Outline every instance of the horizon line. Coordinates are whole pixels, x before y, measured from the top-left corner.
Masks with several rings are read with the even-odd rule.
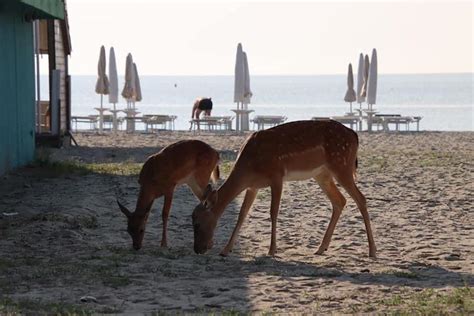
[[[139,74],[140,77],[149,76],[177,77],[225,77],[234,76],[234,74]],[[440,75],[466,75],[470,74],[474,76],[474,71],[469,72],[440,72],[418,73],[380,73],[377,75]],[[331,74],[251,74],[251,77],[275,76],[302,76],[338,76],[342,75],[346,76],[348,73],[333,73]],[[97,74],[73,74],[72,72],[71,76],[97,76]],[[126,74],[117,74],[120,76],[124,76]],[[354,72],[354,78],[357,73],[358,72]],[[45,73],[41,75],[46,75]]]

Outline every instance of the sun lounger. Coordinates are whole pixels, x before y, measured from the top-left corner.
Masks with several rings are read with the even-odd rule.
[[[400,126],[405,124],[405,131],[409,131],[411,123],[417,123],[417,131],[419,131],[419,122],[422,117],[418,116],[415,117],[411,116],[403,116],[399,114],[376,114],[373,118],[373,122],[377,127],[378,130],[381,125],[383,131],[390,131],[390,125],[395,125],[395,131],[400,131]]]
[[[190,120],[190,130],[201,130],[201,126],[209,131],[223,130],[226,131],[230,131],[232,128],[232,124],[233,116],[206,116],[200,119],[194,119]]]
[[[148,132],[152,132],[156,130],[165,130],[169,129],[170,130],[174,130],[175,125],[174,124],[177,117],[178,116],[171,115],[149,114],[147,115],[143,115],[142,120],[145,125],[145,131]]]
[[[287,117],[283,116],[277,116],[263,115],[259,115],[257,116],[256,116],[251,120],[254,124],[254,128],[255,130],[255,125],[257,125],[257,130],[261,130],[265,129],[265,126],[271,127],[284,123],[287,119]]]
[[[89,124],[90,130],[94,130],[96,129],[99,117],[98,115],[90,115],[88,116],[72,116],[71,119],[72,126],[74,130],[74,131],[78,131],[78,123],[85,123]]]
[[[360,125],[361,119],[361,117],[356,115],[351,116],[347,115],[343,116],[333,116],[329,118],[336,121],[337,121],[345,125],[350,125],[350,128],[354,130],[357,130]]]

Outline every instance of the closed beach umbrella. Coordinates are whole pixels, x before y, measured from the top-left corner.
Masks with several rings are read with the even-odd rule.
[[[347,90],[345,95],[344,100],[345,101],[350,103],[350,113],[352,113],[352,102],[356,101],[356,94],[354,88],[354,82],[353,75],[352,66],[350,63],[348,67],[347,86]]]
[[[243,100],[244,104],[250,104],[250,100],[253,94],[252,94],[250,86],[250,78],[248,62],[247,55],[244,51],[243,54],[243,58],[244,78],[244,87]]]
[[[108,78],[106,74],[106,64],[105,47],[101,46],[99,59],[98,64],[98,78],[96,83],[95,92],[101,95],[100,103],[99,116],[99,132],[102,132],[103,126],[103,94],[107,95],[109,92],[109,83]]]
[[[367,95],[367,89],[369,72],[370,64],[368,55],[365,55],[364,64],[363,80],[363,84],[360,93],[360,95],[365,98]]]
[[[357,88],[356,92],[357,104],[358,102],[361,106],[361,103],[365,102],[365,96],[362,96],[361,94],[364,81],[364,69],[365,65],[364,58],[363,54],[361,53],[359,57],[358,69],[357,74],[358,74],[357,81]]]
[[[108,69],[109,75],[109,103],[113,103],[113,111],[112,109],[113,117],[113,130],[116,131],[117,129],[117,118],[116,103],[118,103],[118,79],[115,54],[113,46],[111,47],[109,53],[109,65]]]
[[[375,47],[372,52],[372,55],[370,63],[368,82],[367,89],[367,103],[370,105],[376,104],[377,82],[377,55]]]
[[[126,60],[125,77],[125,82],[124,87],[121,94],[126,100],[127,98],[128,106],[130,102],[135,96],[135,85],[134,76],[133,59],[131,54],[129,53],[127,56]]]
[[[126,112],[127,124],[127,131],[132,133],[135,129],[135,121],[134,123],[135,110],[133,104],[133,100],[136,95],[136,88],[133,61],[132,55],[129,53],[126,58],[125,79],[124,87],[121,94],[127,101],[127,110],[123,111]]]
[[[96,84],[95,91],[97,94],[106,95],[109,93],[109,83],[108,78],[106,74],[106,64],[105,47],[101,46],[99,59],[98,64],[98,78]]]
[[[138,102],[142,100],[142,96],[140,82],[136,65],[137,64],[133,63],[134,72],[135,90],[135,96],[134,100]]]
[[[116,60],[115,56],[114,49],[113,47],[110,48],[109,59],[109,103],[115,104],[118,103],[118,78],[117,73]]]
[[[242,46],[240,42],[237,47],[236,59],[234,77],[234,102],[241,103],[244,101],[245,79],[244,60]],[[237,103],[237,107],[239,106]]]

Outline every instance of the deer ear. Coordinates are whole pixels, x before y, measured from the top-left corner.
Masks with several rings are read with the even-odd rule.
[[[123,214],[125,214],[127,217],[128,218],[132,216],[132,213],[124,206],[117,200],[117,203],[119,207]]]
[[[208,184],[204,191],[201,201],[205,201],[209,196],[210,194],[213,190],[212,185],[210,184]]]

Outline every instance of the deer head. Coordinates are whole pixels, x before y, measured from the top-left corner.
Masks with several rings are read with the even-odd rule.
[[[132,238],[133,248],[138,251],[142,246],[145,229],[149,211],[144,214],[140,214],[136,212],[133,213],[131,212],[117,200],[118,205],[123,214],[128,218],[127,231]]]
[[[211,210],[217,201],[218,196],[216,190],[213,190],[211,185],[208,185],[204,194],[201,202],[197,205],[192,214],[192,219],[194,234],[194,251],[198,254],[202,254],[212,248],[214,231],[217,223],[217,220]]]

